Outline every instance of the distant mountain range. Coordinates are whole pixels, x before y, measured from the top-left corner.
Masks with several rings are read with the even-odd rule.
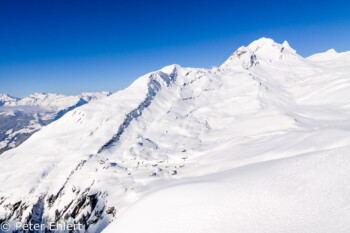
[[[6,94],[0,94],[0,154],[7,150],[15,147],[19,145],[34,133],[41,129],[44,126],[59,118],[69,111],[77,107],[85,104],[91,101],[105,97],[110,95],[112,93],[106,92],[94,93],[83,93],[77,96],[68,96],[52,94],[36,93],[28,96],[22,99],[10,96]]]
[[[69,97],[39,94],[21,100],[7,96],[2,97],[1,143],[5,149],[15,142],[16,132],[36,132],[18,147],[9,150],[0,155],[0,223],[9,222],[11,231],[24,232],[16,228],[15,223],[62,223],[83,224],[82,232],[104,232],[138,233],[156,232],[207,233],[238,232],[242,233],[271,232],[305,232],[309,233],[350,232],[350,64],[350,52],[338,53],[332,50],[303,59],[287,42],[280,44],[271,39],[261,38],[248,46],[239,48],[221,66],[210,69],[192,68],[171,65],[138,78],[132,85],[111,95],[107,93]],[[24,109],[10,111],[11,107]],[[37,232],[48,232],[47,228]]]

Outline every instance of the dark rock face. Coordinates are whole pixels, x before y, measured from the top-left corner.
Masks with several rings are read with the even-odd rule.
[[[36,203],[32,205],[23,201],[18,202],[2,206],[9,214],[2,219],[0,219],[0,224],[6,222],[20,222],[23,224],[37,224],[44,225],[46,228],[37,232],[60,232],[58,231],[50,231],[50,226],[57,226],[62,223],[69,222],[81,226],[80,230],[71,232],[86,232],[91,226],[96,224],[107,215],[115,216],[116,212],[115,207],[106,208],[104,197],[107,195],[100,192],[95,194],[89,194],[90,189],[88,188],[82,192],[77,199],[73,200],[68,206],[64,206],[64,208],[55,210],[55,219],[48,219],[44,216],[44,212],[53,208],[52,204],[60,198],[56,195],[44,196],[38,198]],[[28,232],[24,229],[17,229],[17,232]],[[30,208],[29,214],[24,214],[24,212]],[[62,191],[59,195],[66,195]],[[0,206],[3,205],[1,201]],[[0,200],[4,201],[1,197]]]

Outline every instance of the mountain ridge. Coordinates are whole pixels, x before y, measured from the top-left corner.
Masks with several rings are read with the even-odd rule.
[[[168,66],[140,77],[127,88],[111,95],[76,108],[33,135],[19,147],[9,150],[0,156],[3,172],[0,176],[0,219],[12,222],[19,221],[23,222],[32,221],[41,223],[56,222],[79,222],[85,226],[84,232],[100,232],[119,215],[127,211],[128,207],[147,194],[193,177],[206,177],[248,165],[296,156],[305,153],[347,146],[350,138],[350,131],[345,125],[350,116],[347,90],[350,86],[347,78],[350,70],[345,60],[328,61],[330,66],[297,55],[287,43],[279,44],[263,37],[251,46],[239,48],[221,67],[212,69],[186,68],[176,65]]]

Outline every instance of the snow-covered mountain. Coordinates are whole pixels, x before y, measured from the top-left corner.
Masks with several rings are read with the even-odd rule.
[[[279,44],[270,39],[262,38],[245,47],[239,48],[221,67],[210,69],[188,68],[172,65],[142,76],[126,89],[74,109],[33,135],[18,147],[3,153],[0,157],[0,222],[8,221],[15,230],[15,222],[50,223],[81,223],[84,227],[83,232],[100,232],[114,220],[105,232],[318,232],[350,232],[350,204],[350,96],[350,52],[338,53],[333,51],[304,58],[300,56],[286,42]]]
[[[6,104],[6,105],[10,105],[14,104],[18,102],[19,98],[14,97],[10,96],[7,94],[0,94],[0,106],[2,106]]]
[[[61,117],[67,112],[92,100],[103,98],[111,94],[108,92],[98,92],[94,93],[83,93],[77,96],[68,96],[53,94],[36,93],[28,96],[22,99],[10,96],[6,94],[0,94],[0,154],[19,145],[34,133],[41,129],[44,126]]]

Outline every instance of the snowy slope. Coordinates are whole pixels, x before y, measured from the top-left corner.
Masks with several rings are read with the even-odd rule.
[[[37,93],[28,96],[22,99],[13,97],[6,94],[0,94],[0,153],[19,145],[34,133],[53,121],[58,119],[67,112],[92,100],[99,99],[111,94],[108,92],[97,93],[83,93],[78,96],[66,96],[62,95]]]
[[[220,67],[211,69],[184,68],[175,64],[140,77],[129,87],[106,98],[88,103],[69,112],[34,135],[18,147],[4,153],[0,158],[1,169],[0,180],[0,219],[9,221],[13,224],[17,221],[52,222],[81,222],[87,232],[100,232],[112,221],[120,216],[120,226],[117,219],[110,229],[124,229],[133,220],[144,226],[149,222],[161,228],[156,218],[158,211],[164,211],[164,215],[172,215],[171,208],[177,217],[180,210],[166,200],[190,193],[206,193],[216,187],[231,195],[221,195],[219,191],[198,199],[215,208],[215,200],[222,199],[221,205],[233,206],[240,203],[245,218],[241,218],[234,212],[229,215],[238,221],[251,218],[255,221],[267,221],[262,214],[253,214],[253,206],[248,206],[250,200],[259,201],[261,213],[271,212],[275,210],[265,208],[269,201],[269,195],[260,195],[271,192],[278,202],[284,203],[283,192],[290,195],[289,200],[298,204],[309,201],[307,216],[303,220],[297,216],[298,206],[294,206],[297,212],[288,211],[294,222],[282,227],[291,233],[302,220],[304,225],[311,225],[327,218],[324,211],[312,223],[309,214],[325,199],[334,198],[334,209],[343,206],[344,210],[335,213],[333,219],[339,218],[339,227],[335,231],[350,228],[342,219],[349,215],[347,196],[350,187],[347,156],[350,139],[350,109],[348,91],[350,83],[349,53],[341,53],[332,57],[322,54],[303,59],[287,43],[279,44],[270,39],[263,38],[239,49]],[[202,207],[193,202],[194,194],[182,208],[195,211]],[[251,231],[262,226],[258,224],[249,225],[250,229],[241,225],[229,232]],[[152,213],[144,222],[136,212],[148,211]],[[215,212],[213,208],[206,216],[196,215],[201,222],[201,217],[212,217]],[[159,198],[165,201],[163,209],[155,200]],[[320,176],[319,184],[312,185],[315,176]],[[283,208],[276,208],[275,216],[281,215]],[[338,169],[344,180],[331,172]],[[286,207],[293,211],[293,204],[285,203]],[[310,200],[317,194],[321,194],[320,199]],[[300,184],[306,184],[299,190],[293,190]],[[333,211],[326,203],[322,208]],[[213,229],[217,227],[216,223],[208,223]],[[326,188],[331,188],[332,192],[324,194]],[[128,210],[137,200],[141,202]],[[324,225],[331,226],[331,218]],[[192,182],[195,188],[187,188]],[[327,156],[329,152],[338,156]],[[322,166],[313,168],[315,163]]]
[[[262,233],[274,232],[293,233],[308,233],[312,232],[323,233],[335,232],[340,233],[350,232],[350,203],[349,199],[350,191],[349,181],[350,173],[350,147],[319,151],[286,158],[248,165],[218,174],[185,180],[179,185],[161,190],[143,198],[133,206],[115,222],[102,232],[109,233],[120,232],[127,233],[150,232],[189,233],[197,232],[202,233],[210,232],[215,233],[229,232]]]

